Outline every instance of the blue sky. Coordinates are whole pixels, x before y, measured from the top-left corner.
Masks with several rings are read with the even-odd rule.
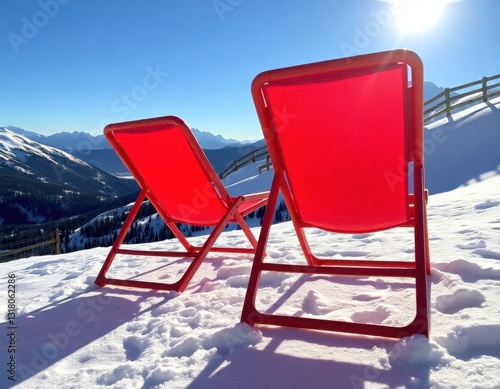
[[[258,139],[261,134],[250,93],[251,80],[260,72],[268,69],[404,47],[416,51],[424,61],[425,79],[444,87],[450,87],[500,73],[500,23],[500,0],[449,0],[435,25],[419,32],[403,32],[398,23],[404,1],[416,2],[424,0],[92,0],[1,0],[0,8],[0,126],[12,125],[44,134],[66,131],[83,131],[99,134],[106,123],[173,114],[182,117],[191,127],[236,139]]]

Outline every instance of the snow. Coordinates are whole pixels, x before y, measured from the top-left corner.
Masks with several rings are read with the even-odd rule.
[[[16,206],[25,216],[26,214],[26,220],[33,223],[42,223],[46,221],[46,219],[42,216],[35,214],[25,207],[24,207],[20,204],[16,204]]]
[[[451,190],[462,185],[466,185],[471,181],[477,180],[480,175],[488,171],[500,171],[500,97],[487,103],[482,103],[463,110],[453,115],[451,119],[441,119],[426,126],[424,147],[426,162],[426,183],[430,193],[439,193]]]
[[[232,196],[237,196],[255,192],[262,190],[255,188],[262,188],[263,191],[268,190],[271,186],[273,176],[272,175],[273,170],[265,171],[261,174],[259,174],[259,167],[263,165],[266,162],[261,160],[247,165],[241,168],[223,179],[222,181],[228,192]]]
[[[100,289],[93,282],[110,248],[98,248],[54,256],[35,257],[0,264],[0,311],[7,312],[9,274],[15,275],[16,296],[15,341],[16,382],[8,381],[6,370],[9,344],[7,314],[1,315],[0,362],[2,369],[0,387],[49,388],[297,388],[500,388],[500,217],[500,173],[496,169],[469,178],[455,177],[460,187],[448,192],[431,194],[428,206],[429,230],[432,271],[429,281],[431,290],[431,331],[429,339],[419,335],[393,339],[274,327],[251,327],[239,321],[252,261],[251,255],[211,254],[202,265],[184,293],[151,291],[108,286]],[[413,313],[414,290],[409,280],[338,276],[330,278],[295,274],[263,273],[257,298],[258,308],[276,313],[387,324],[407,324]],[[357,235],[332,234],[317,230],[310,231],[312,249],[322,256],[407,259],[413,256],[412,233],[407,228]],[[110,270],[110,275],[151,280],[175,280],[188,264],[188,260],[152,257],[147,259],[124,255],[117,259]],[[272,226],[266,260],[281,263],[303,263],[303,256],[291,222]],[[232,192],[261,189],[260,185],[270,185],[271,171],[261,176],[242,172],[225,182]],[[220,245],[241,246],[245,240],[241,230],[223,232],[218,241]],[[180,248],[176,239],[133,246],[157,250],[174,250]],[[450,129],[456,133],[472,126],[471,115],[454,118],[453,122],[463,127]],[[482,108],[474,114],[481,124],[495,125],[495,121],[483,119],[489,114]],[[204,235],[187,239],[197,246],[204,242]],[[457,168],[456,176],[467,172]],[[252,227],[257,237],[260,227]],[[452,126],[446,120],[441,126]]]
[[[74,163],[84,165],[90,167],[88,164],[66,152],[53,147],[44,145],[31,140],[24,136],[15,133],[6,128],[0,128],[0,142],[2,145],[2,152],[0,152],[0,159],[4,160],[4,164],[10,161],[15,160],[26,162],[28,155],[37,155],[47,159],[56,164],[58,163],[53,158],[53,156],[59,156],[64,157]]]

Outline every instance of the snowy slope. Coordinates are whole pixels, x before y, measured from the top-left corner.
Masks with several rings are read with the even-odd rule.
[[[7,305],[7,274],[14,274],[16,279],[16,342],[17,384],[22,388],[71,388],[105,387],[126,388],[216,388],[227,387],[250,388],[396,388],[496,388],[500,387],[500,311],[498,307],[500,292],[500,176],[492,174],[482,182],[431,197],[429,203],[429,225],[433,270],[430,279],[432,290],[432,327],[430,340],[417,336],[397,340],[353,336],[280,328],[251,328],[238,322],[252,257],[214,255],[204,263],[184,294],[98,287],[92,283],[108,249],[100,248],[68,254],[21,260],[0,265],[0,277],[3,288],[0,304],[3,310]],[[337,317],[379,323],[397,323],[407,321],[410,310],[406,308],[413,294],[410,284],[378,279],[369,280],[366,285],[358,278],[334,277],[335,283],[291,275],[268,274],[263,278],[259,304],[264,307],[280,296],[284,296],[278,309],[297,315]],[[407,257],[412,255],[411,238],[406,229],[381,233],[332,237],[325,233],[313,233],[314,247],[319,253],[365,257]],[[160,259],[151,261],[146,268],[138,258],[124,257],[111,271],[122,276],[171,279],[187,263]],[[270,261],[302,262],[301,253],[290,222],[273,226],[268,252]],[[244,240],[240,230],[222,234],[221,243],[238,246]],[[172,249],[179,246],[174,240],[146,245],[153,249]],[[1,364],[6,367],[8,338],[0,337]],[[2,375],[1,387],[8,387],[9,381]],[[7,324],[3,317],[1,325],[5,335]],[[203,238],[191,238],[197,244]]]
[[[475,180],[481,174],[490,170],[500,170],[500,97],[488,103],[482,103],[454,114],[451,120],[446,118],[435,122],[426,127],[425,136],[426,183],[431,193],[438,193],[447,191],[466,184],[470,180]]]
[[[1,313],[0,364],[8,367],[10,331],[15,331],[16,382],[9,381],[4,370],[0,379],[0,387],[43,388],[249,388],[500,388],[500,239],[500,175],[497,169],[467,178],[464,169],[452,169],[447,177],[457,177],[463,185],[459,189],[430,196],[428,209],[432,273],[429,279],[431,290],[431,337],[414,336],[396,340],[282,328],[263,327],[251,328],[239,320],[252,260],[252,256],[215,254],[206,259],[184,293],[147,291],[112,287],[98,288],[92,283],[110,248],[99,248],[55,256],[36,257],[0,264],[0,307]],[[331,278],[269,273],[263,275],[257,302],[259,308],[301,316],[326,317],[386,324],[404,324],[411,318],[414,292],[407,280],[337,276]],[[316,230],[311,231],[312,247],[318,254],[367,258],[411,258],[413,254],[411,230],[401,229],[363,235],[334,235]],[[175,280],[188,261],[124,256],[116,260],[110,275],[154,280]],[[291,222],[272,226],[267,261],[294,263],[304,262]],[[224,181],[232,194],[261,190],[260,185],[269,185],[272,172],[257,176],[254,165]],[[472,117],[497,129],[495,120],[482,121],[488,111],[479,106],[474,113],[452,118],[462,126],[448,131],[473,130]],[[15,276],[17,313],[13,323],[7,321],[9,275]],[[224,232],[218,242],[222,245],[243,245],[244,237],[241,231]],[[138,245],[157,250],[171,250],[180,247],[175,240]],[[201,244],[204,236],[188,238],[195,244]],[[485,156],[484,150],[476,150],[476,154]],[[260,227],[253,227],[257,236]]]
[[[18,164],[21,162],[25,162],[29,155],[36,155],[57,164],[57,161],[53,158],[63,157],[72,163],[89,167],[91,167],[83,161],[74,157],[70,154],[50,146],[44,145],[29,139],[24,136],[15,133],[6,128],[0,128],[0,140],[1,144],[0,153],[0,158],[4,164]]]
[[[0,224],[16,224],[51,221],[92,211],[102,206],[105,201],[122,196],[137,190],[137,185],[133,182],[120,179],[94,167],[66,152],[37,142],[15,133],[5,128],[0,128],[0,191]]]

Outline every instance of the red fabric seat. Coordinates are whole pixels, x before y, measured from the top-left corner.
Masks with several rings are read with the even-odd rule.
[[[423,65],[416,54],[406,50],[391,51],[273,70],[262,73],[255,78],[252,85],[252,94],[275,172],[275,176],[261,232],[242,314],[242,320],[252,324],[270,324],[397,337],[410,333],[422,333],[428,336],[428,304],[426,275],[430,270],[426,214],[426,193],[424,189],[423,130]],[[254,307],[261,271],[401,277],[414,278],[416,287],[416,315],[414,321],[402,328],[368,324],[281,316],[261,313]],[[345,259],[320,259],[312,253],[304,229],[313,227],[332,232],[353,234],[379,231],[402,226],[415,228],[415,261],[388,261]],[[265,263],[263,257],[271,227],[272,216],[279,192],[282,193],[308,264],[307,266]],[[409,177],[413,177],[414,194],[409,192]]]

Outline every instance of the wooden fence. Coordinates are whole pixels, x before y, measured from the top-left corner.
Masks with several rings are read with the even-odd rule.
[[[424,120],[427,124],[434,119],[445,116],[450,117],[453,110],[480,102],[487,102],[496,97],[500,96],[500,82],[495,80],[500,80],[500,75],[489,77],[484,77],[480,80],[472,82],[452,88],[447,88],[442,92],[424,103]]]
[[[7,262],[15,259],[26,258],[32,256],[56,254],[56,255],[61,253],[60,235],[58,228],[53,232],[47,233],[43,234],[43,233],[36,237],[17,241],[11,244],[4,244],[0,246],[0,262]]]
[[[231,163],[224,171],[219,174],[220,178],[222,179],[226,177],[233,172],[241,168],[250,163],[254,163],[260,159],[262,159],[268,155],[267,146],[263,146],[253,150],[247,154]]]
[[[263,170],[269,171],[269,170],[272,165],[272,161],[271,161],[269,153],[268,152],[266,156],[265,162],[264,164],[258,167],[259,173],[261,175]]]
[[[450,117],[453,110],[480,102],[487,102],[496,97],[500,96],[500,81],[492,83],[491,82],[496,80],[500,80],[500,75],[496,75],[491,77],[484,77],[480,80],[472,82],[452,88],[445,88],[445,90],[424,103],[424,123],[428,124],[434,119],[445,116]],[[249,163],[256,162],[257,158],[265,157],[266,162],[258,168],[260,174],[264,170],[268,170],[272,166],[266,145],[252,151],[246,155],[236,160],[223,171],[220,175],[221,179]],[[456,92],[461,91],[461,93]]]

